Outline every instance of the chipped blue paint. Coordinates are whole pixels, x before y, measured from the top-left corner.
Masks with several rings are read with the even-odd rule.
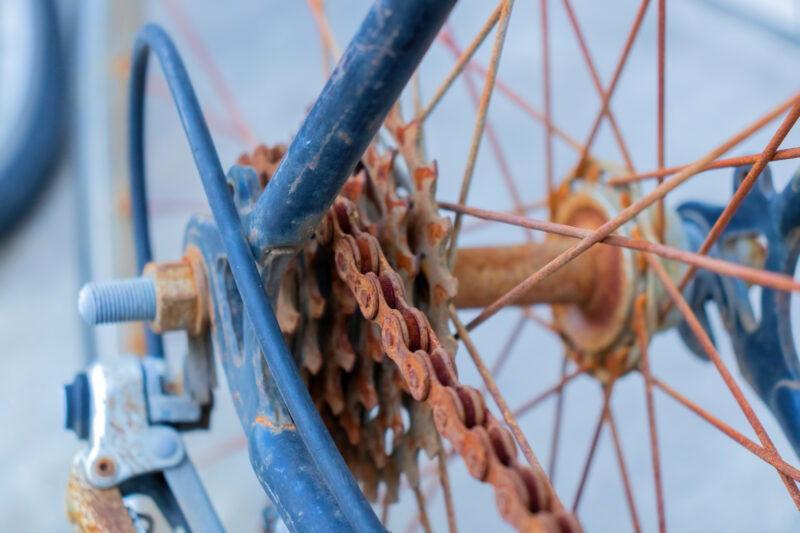
[[[706,301],[712,300],[718,305],[726,329],[730,337],[741,373],[778,420],[796,452],[800,457],[800,365],[794,344],[790,318],[790,293],[762,287],[760,298],[761,319],[752,308],[745,282],[700,269],[684,295],[706,331],[714,339],[705,308]],[[739,262],[729,247],[737,239],[763,236],[766,240],[766,258],[764,268],[771,271],[793,275],[800,250],[800,171],[780,194],[773,189],[770,171],[767,166],[733,217],[710,255]],[[678,209],[693,250],[697,249],[723,211],[723,207],[688,201]],[[693,352],[705,358],[705,352],[684,322],[679,328],[682,337]],[[750,167],[740,167],[734,171],[734,190],[738,187]]]

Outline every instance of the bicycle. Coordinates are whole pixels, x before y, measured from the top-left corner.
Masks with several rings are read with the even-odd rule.
[[[776,151],[797,116],[796,96],[694,164],[680,169],[663,169],[648,174],[634,174],[629,155],[623,170],[590,157],[588,145],[577,145],[578,164],[558,189],[550,177],[546,205],[551,223],[464,206],[485,121],[478,119],[459,203],[438,202],[438,208],[456,213],[453,228],[436,211],[432,190],[437,168],[426,162],[419,126],[441,96],[414,110],[417,121],[405,122],[393,104],[450,8],[407,1],[382,18],[379,2],[288,150],[261,148],[242,159],[225,177],[186,75],[171,41],[156,27],[144,28],[133,57],[131,118],[132,198],[139,266],[146,276],[133,281],[92,286],[83,293],[83,312],[93,323],[135,319],[150,321],[154,331],[187,330],[191,340],[182,395],[163,388],[158,336],[149,335],[149,357],[142,363],[123,357],[117,366],[97,366],[70,388],[72,425],[93,444],[73,470],[83,490],[127,484],[124,491],[144,491],[142,473],[161,472],[177,500],[167,514],[192,529],[216,523],[209,505],[189,506],[180,499],[203,495],[174,428],[205,427],[211,399],[211,344],[223,359],[259,477],[288,527],[376,529],[378,521],[327,434],[331,432],[369,497],[377,497],[376,477],[386,485],[384,501],[391,502],[402,470],[420,503],[424,500],[415,463],[398,446],[408,445],[412,456],[421,448],[445,464],[445,451],[435,434],[443,434],[464,457],[471,474],[494,484],[501,517],[522,530],[580,531],[576,517],[565,510],[471,340],[470,331],[507,304],[553,303],[554,324],[576,366],[551,389],[556,394],[574,377],[587,373],[600,380],[605,393],[589,456],[605,423],[610,427],[620,460],[622,455],[608,402],[615,379],[637,369],[645,376],[649,420],[653,421],[652,387],[660,388],[709,420],[777,469],[796,502],[795,470],[779,456],[707,335],[707,318],[698,312],[709,298],[727,305],[729,334],[740,343],[740,367],[776,413],[790,439],[796,430],[792,391],[797,361],[787,337],[792,328],[776,310],[789,307],[785,290],[795,290],[793,240],[792,186],[779,195],[770,189],[767,161],[797,156],[795,149]],[[150,263],[142,157],[142,105],[147,53],[150,46],[163,63],[216,220],[193,219],[187,230],[187,254],[180,263]],[[674,305],[685,319],[680,330],[693,350],[706,352],[730,388],[762,442],[761,446],[717,421],[648,372],[647,344],[657,326],[677,323]],[[738,206],[721,209],[689,202],[670,215],[658,200],[698,171],[710,166],[755,166],[736,171],[735,184],[743,215],[733,218],[727,245],[706,256]],[[455,251],[465,213],[578,239],[577,246],[555,239],[514,248]],[[458,383],[448,318],[479,369],[510,430],[486,410],[481,392]],[[128,389],[139,416],[133,428],[98,431],[86,421],[113,407],[88,391]],[[736,141],[791,109],[787,119],[764,154],[718,161]],[[499,25],[478,117],[485,117],[491,93],[512,3],[505,1],[497,6],[475,44]],[[763,370],[750,345],[761,326],[774,333],[769,351],[783,367],[781,376]],[[498,262],[535,264],[535,272],[513,272],[506,286],[475,282],[455,289],[454,277],[469,282],[488,269],[490,281],[510,271]],[[112,442],[122,438],[126,449],[146,450],[144,434],[163,455],[144,454],[141,464],[123,462]],[[764,286],[759,327],[741,281],[730,282],[717,273]],[[377,367],[388,397],[405,388],[405,396],[379,400],[367,382]],[[592,129],[594,137],[624,63],[624,54],[608,91],[596,84],[605,104]],[[463,67],[469,69],[474,45],[461,54],[457,67],[441,87],[449,87]],[[465,326],[450,304],[484,308]],[[381,138],[370,144],[383,123],[400,156],[383,151]],[[645,194],[625,185],[649,178],[664,178],[654,191]],[[667,246],[678,226],[693,253]],[[654,255],[690,264],[688,270],[667,271]],[[361,427],[382,436],[392,429],[393,440],[372,439],[367,450]],[[626,47],[626,55],[640,26],[647,2],[642,3]],[[346,392],[336,388],[341,372],[356,369]],[[330,135],[330,120],[343,116],[353,123]],[[409,64],[386,66],[400,50],[410,55]],[[553,126],[545,113],[549,139],[569,137]],[[337,349],[325,355],[312,342],[325,339]],[[406,38],[401,46],[387,47],[383,37]],[[350,116],[343,102],[368,108]],[[659,524],[664,527],[663,498],[658,494]],[[381,330],[351,317],[359,312]],[[586,475],[584,471],[573,508],[577,508]],[[577,257],[602,242],[590,259]],[[516,458],[516,440],[529,467]],[[339,275],[318,280],[327,267]],[[730,261],[769,266],[771,272]],[[434,404],[428,412],[411,398]],[[327,430],[316,417],[318,410],[327,418]],[[688,286],[694,268],[705,270]],[[383,84],[364,83],[375,75]],[[254,361],[255,373],[241,365]],[[265,294],[277,308],[276,320]],[[129,511],[117,503],[119,517]],[[658,453],[653,467],[659,479]]]

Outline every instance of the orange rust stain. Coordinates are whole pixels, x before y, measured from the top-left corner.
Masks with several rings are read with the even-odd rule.
[[[403,270],[411,274],[415,273],[414,272],[414,265],[413,258],[402,254],[398,254],[397,260],[397,264],[398,268]]]
[[[111,72],[114,77],[121,81],[125,81],[129,78],[131,67],[130,53],[119,53],[114,56],[111,61]]]
[[[131,202],[130,191],[127,189],[125,189],[120,191],[117,195],[116,204],[116,211],[121,217],[126,218],[131,216]]]
[[[436,177],[436,173],[434,168],[430,166],[421,166],[416,169],[414,174],[414,178],[416,186],[420,190],[423,186],[424,182],[430,179],[434,179]]]
[[[434,223],[430,223],[427,227],[428,240],[430,245],[433,246],[438,242],[445,237],[447,233],[447,229],[443,225]]]
[[[449,299],[449,295],[446,289],[441,285],[436,285],[433,292],[434,294],[434,299],[436,306],[441,304]]]
[[[296,426],[293,424],[284,424],[277,426],[271,422],[268,418],[261,416],[257,416],[254,422],[254,426],[256,424],[261,425],[267,427],[276,432],[281,431],[296,431]]]

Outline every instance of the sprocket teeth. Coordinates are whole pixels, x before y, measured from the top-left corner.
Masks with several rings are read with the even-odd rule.
[[[363,319],[353,295],[336,271],[332,246],[335,225],[339,224],[335,209],[331,209],[324,217],[313,238],[287,272],[280,289],[278,301],[279,325],[293,346],[313,399],[334,439],[369,500],[376,501],[379,485],[385,486],[383,496],[389,503],[397,501],[401,474],[416,484],[419,480],[417,458],[420,448],[431,458],[437,453],[438,441],[430,407],[413,400],[405,390],[406,385],[394,362],[384,354],[379,327]],[[425,308],[441,341],[447,345],[447,305],[458,287],[446,267],[444,246],[452,230],[449,219],[438,216],[433,197],[438,171],[435,163],[424,163],[418,146],[419,124],[404,124],[399,106],[395,106],[384,124],[399,146],[395,149],[379,149],[375,143],[369,146],[355,172],[346,182],[335,204],[345,207],[349,224],[354,224],[355,235],[361,232],[373,235],[410,299],[423,298],[407,303]],[[285,147],[269,148],[261,145],[252,155],[242,155],[236,163],[254,167],[264,187],[274,173]],[[408,198],[398,195],[397,156],[402,156],[410,173],[411,187]],[[415,282],[422,275],[430,289],[414,296]]]

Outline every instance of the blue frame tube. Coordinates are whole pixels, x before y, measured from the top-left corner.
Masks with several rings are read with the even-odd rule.
[[[360,26],[252,212],[248,222],[248,237],[255,253],[260,258],[272,247],[301,245],[313,232],[378,130],[454,5],[456,0],[377,0]]]
[[[143,231],[147,229],[144,178],[143,134],[144,90],[149,53],[151,49],[158,58],[186,133],[228,260],[234,280],[254,329],[265,358],[283,400],[311,456],[341,508],[347,510],[347,518],[355,531],[382,531],[382,526],[351,474],[318,414],[285,343],[276,318],[267,298],[266,292],[230,193],[220,161],[194,91],[176,48],[162,28],[149,24],[140,31],[135,42],[132,59],[130,108],[131,128],[131,167],[138,172],[131,172],[132,190],[142,193],[134,201],[134,209],[140,217],[137,227],[137,246],[150,243]]]

